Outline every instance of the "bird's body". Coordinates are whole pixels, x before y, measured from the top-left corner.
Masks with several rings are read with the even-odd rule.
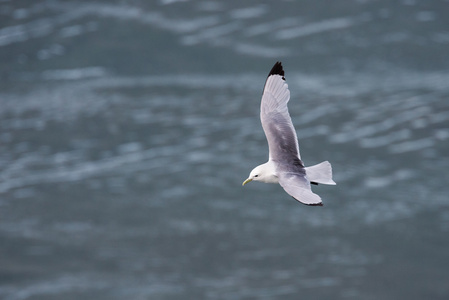
[[[248,179],[244,181],[243,185],[251,181],[259,181],[267,183],[279,183],[287,193],[300,202],[309,205],[322,205],[321,197],[311,191],[311,184],[316,184],[320,183],[324,184],[335,185],[335,183],[332,179],[332,169],[330,163],[326,161],[311,167],[305,167],[300,157],[298,141],[294,127],[289,114],[287,104],[290,98],[290,92],[285,81],[284,72],[281,62],[277,62],[273,67],[268,76],[265,85],[261,103],[261,111],[260,116],[263,129],[267,138],[269,149],[269,158],[268,162],[258,166],[252,170]]]

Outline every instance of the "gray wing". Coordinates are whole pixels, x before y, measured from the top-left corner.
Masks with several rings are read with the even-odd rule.
[[[264,89],[261,105],[261,123],[268,141],[269,151],[269,159],[276,162],[277,167],[276,171],[279,179],[279,183],[289,195],[302,203],[309,205],[322,205],[321,198],[312,192],[309,181],[306,178],[306,172],[303,164],[300,158],[299,147],[296,133],[288,111],[287,103],[290,99],[290,92],[284,77],[284,72],[281,63],[277,62],[273,67],[268,76]]]
[[[269,156],[270,160],[279,161],[285,163],[299,160],[301,163],[300,158],[298,142],[295,130],[289,114],[287,104],[290,98],[290,92],[284,77],[284,72],[281,63],[277,62],[271,71],[266,81],[261,103],[261,114],[260,112],[261,122],[268,142],[269,150]]]
[[[283,187],[286,192],[298,201],[304,204],[309,205],[322,206],[322,202],[321,197],[311,191],[310,183],[305,177],[305,173],[303,174],[300,172],[287,172],[281,171],[278,176],[279,180],[279,184]]]

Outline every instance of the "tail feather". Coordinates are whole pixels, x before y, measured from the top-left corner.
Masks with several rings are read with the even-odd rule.
[[[332,178],[332,169],[331,165],[327,160],[316,165],[311,166],[305,168],[306,172],[307,178],[312,184],[319,184],[336,185]]]

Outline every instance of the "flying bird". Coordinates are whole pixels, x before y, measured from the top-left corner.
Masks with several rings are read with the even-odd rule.
[[[269,154],[269,158],[267,162],[256,167],[251,171],[249,177],[241,184],[244,185],[252,181],[259,181],[267,183],[279,183],[290,196],[302,203],[308,205],[323,206],[320,196],[312,192],[311,188],[311,184],[322,184],[333,185],[337,184],[332,180],[332,168],[328,160],[306,168],[300,156],[297,135],[290,116],[288,110],[287,104],[290,99],[290,92],[284,76],[285,74],[281,62],[276,62],[268,76],[264,88],[261,103],[261,110],[260,115],[262,126],[268,142]]]

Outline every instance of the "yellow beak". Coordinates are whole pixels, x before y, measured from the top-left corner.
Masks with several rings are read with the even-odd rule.
[[[252,181],[254,179],[249,178],[245,180],[242,184],[242,186],[243,186],[248,183]]]

